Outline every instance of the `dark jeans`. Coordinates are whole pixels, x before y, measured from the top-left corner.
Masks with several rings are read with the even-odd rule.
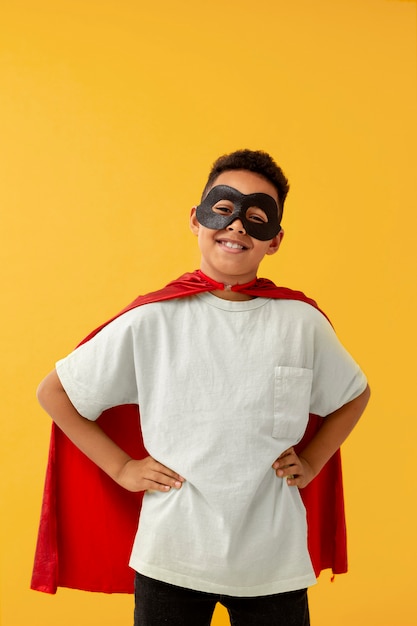
[[[209,626],[217,601],[228,610],[231,626],[310,626],[307,593],[305,589],[296,591],[257,597],[236,597],[196,591],[176,586],[149,578],[140,574],[136,574],[135,587],[135,626]]]

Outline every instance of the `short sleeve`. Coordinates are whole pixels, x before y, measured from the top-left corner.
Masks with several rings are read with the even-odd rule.
[[[138,396],[135,372],[134,341],[135,333],[131,323],[134,311],[121,316],[106,326],[94,337],[80,346],[65,358],[57,362],[56,369],[59,378],[70,400],[80,414],[88,419],[96,420],[105,409],[124,404],[138,404]]]
[[[367,380],[359,365],[347,351],[339,340],[330,324],[323,316],[316,324],[314,338],[315,345],[314,352],[314,360],[310,412],[324,417],[360,395],[366,388]]]

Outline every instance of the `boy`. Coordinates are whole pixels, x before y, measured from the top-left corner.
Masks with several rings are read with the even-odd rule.
[[[233,626],[305,626],[309,624],[306,588],[316,581],[308,552],[305,513],[298,491],[310,483],[350,433],[367,404],[369,392],[364,374],[339,343],[325,316],[310,304],[294,299],[272,299],[258,295],[256,276],[262,257],[277,253],[284,234],[280,224],[288,183],[280,168],[267,153],[242,150],[220,158],[212,168],[200,205],[191,210],[190,225],[201,250],[201,276],[208,286],[199,294],[138,306],[115,319],[61,362],[39,387],[39,401],[63,432],[119,485],[132,492],[146,491],[130,564],[136,573],[135,626],[208,626],[217,601],[228,609]],[[95,421],[105,409],[122,404],[139,404],[144,444],[150,456],[140,460],[133,459],[104,433]],[[306,429],[309,413],[326,416],[323,426],[298,456],[294,449]]]

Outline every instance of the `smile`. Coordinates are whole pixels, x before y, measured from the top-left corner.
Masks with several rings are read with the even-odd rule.
[[[222,245],[224,245],[229,248],[238,249],[243,249],[243,246],[240,245],[236,243],[226,242]]]
[[[245,250],[248,248],[247,247],[239,243],[228,240],[218,240],[219,245],[220,245],[229,249],[234,250]]]

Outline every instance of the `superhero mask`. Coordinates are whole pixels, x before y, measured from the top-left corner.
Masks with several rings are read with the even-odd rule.
[[[278,205],[273,197],[264,193],[244,194],[232,187],[225,185],[219,185],[212,188],[205,198],[196,209],[196,216],[199,223],[208,228],[218,230],[225,229],[237,219],[240,219],[247,234],[256,239],[263,241],[273,239],[281,230]],[[259,212],[251,211],[254,207],[262,210],[268,221],[260,221]],[[229,202],[233,205],[232,213]],[[229,201],[223,205],[221,201]]]

